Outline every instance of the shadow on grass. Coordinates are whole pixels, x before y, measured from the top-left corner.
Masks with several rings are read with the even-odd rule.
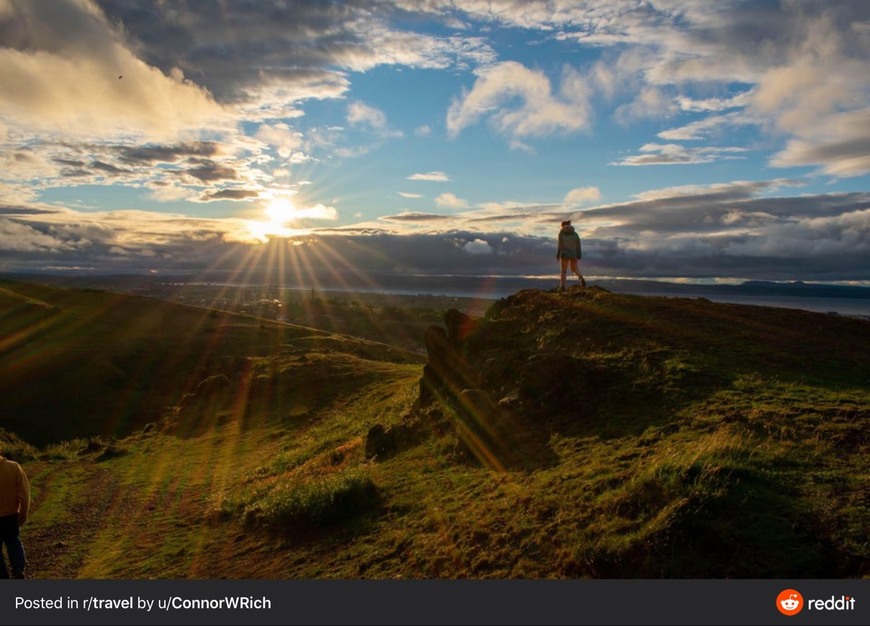
[[[671,514],[670,522],[648,534],[628,535],[611,542],[599,544],[584,556],[583,574],[599,577],[630,578],[835,578],[859,576],[861,565],[854,559],[842,559],[824,529],[819,528],[816,515],[809,504],[790,484],[788,474],[756,468],[734,468],[725,472],[702,492],[689,495]],[[636,490],[620,512],[625,515],[635,514],[647,505],[661,508],[666,500],[664,493],[668,488],[655,481],[648,481]],[[694,466],[679,479],[687,485],[697,480],[702,469]]]

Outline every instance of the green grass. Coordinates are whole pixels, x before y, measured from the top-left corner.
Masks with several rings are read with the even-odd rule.
[[[328,363],[338,354],[377,362],[421,364],[421,355],[367,340],[336,336],[321,330],[136,296],[89,290],[62,289],[0,280],[0,405],[0,426],[32,444],[44,445],[78,437],[101,436],[123,437],[161,419],[169,407],[176,406],[206,378],[222,374],[234,381],[257,369],[252,385],[263,381],[264,361],[283,354],[286,361],[312,359],[327,362],[311,376],[329,377],[332,368],[339,368],[335,380],[342,381],[340,363]]]
[[[240,350],[202,373],[225,375],[230,384],[188,388],[198,394],[149,429],[115,439],[86,437],[39,449],[9,435],[34,483],[33,517],[23,534],[35,577],[138,578],[501,578],[630,577],[831,578],[868,576],[867,423],[870,412],[866,322],[690,301],[618,296],[592,291],[584,298],[535,292],[498,305],[467,347],[468,371],[512,392],[531,356],[558,349],[561,365],[596,378],[577,401],[557,404],[555,413],[518,409],[509,448],[525,460],[495,472],[458,453],[454,414],[446,408],[416,406],[422,367],[372,343],[310,333],[282,337],[273,352],[244,352],[242,339],[226,339]],[[386,459],[365,458],[365,435],[373,425],[409,428],[416,434]],[[800,338],[793,325],[814,328],[812,339]],[[259,333],[241,322],[226,333]],[[51,291],[26,296],[50,302]]]
[[[293,533],[295,524],[323,525],[341,521],[371,510],[378,502],[378,490],[370,477],[362,468],[343,472],[325,473],[317,476],[299,477],[274,483],[266,490],[242,495],[247,504],[242,507],[231,500],[222,502],[222,511],[231,513],[240,511],[248,524],[261,524],[277,528],[283,527],[284,532]]]

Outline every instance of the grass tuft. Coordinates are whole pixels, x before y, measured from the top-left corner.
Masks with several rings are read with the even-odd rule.
[[[256,489],[239,497],[219,497],[217,504],[222,516],[240,516],[247,525],[289,529],[301,524],[319,526],[339,523],[371,511],[377,506],[379,499],[378,489],[365,468],[355,468],[345,471],[307,476],[299,476],[285,481],[275,482],[264,488]]]

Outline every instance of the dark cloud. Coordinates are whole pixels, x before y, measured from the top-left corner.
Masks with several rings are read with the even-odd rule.
[[[683,233],[687,236],[698,236],[711,232],[720,232],[765,222],[777,224],[829,217],[870,208],[870,193],[836,194],[813,196],[753,198],[750,189],[729,186],[723,191],[669,196],[582,211],[574,223],[582,228],[586,222],[593,224],[607,223],[611,226],[595,227],[599,232],[624,234],[628,236],[641,232],[655,233],[660,236]]]
[[[515,207],[508,207],[500,209],[490,209],[486,214],[470,215],[468,219],[468,223],[481,224],[503,222],[515,222],[519,219],[544,223],[553,221],[557,222],[567,218],[566,211],[562,204],[542,204],[540,205],[526,205]]]
[[[117,148],[118,155],[121,161],[133,164],[149,165],[159,162],[173,163],[185,157],[210,157],[215,155],[219,152],[218,145],[212,142],[194,142],[175,145],[122,146]]]
[[[234,169],[217,163],[212,161],[204,161],[196,167],[186,169],[183,173],[204,182],[214,182],[224,180],[234,180],[238,179],[238,174]]]
[[[60,169],[60,176],[67,178],[83,178],[88,177],[93,175],[93,172],[90,170],[82,168],[72,168],[66,167]]]
[[[108,226],[70,222],[62,228],[33,215],[26,221],[0,223],[0,250],[15,250],[15,260],[4,254],[3,271],[34,269],[47,266],[94,267],[106,273],[158,270],[163,272],[216,270],[261,276],[279,258],[287,259],[282,272],[292,267],[306,275],[292,278],[304,283],[350,280],[351,275],[556,275],[555,237],[523,236],[507,231],[485,233],[459,229],[438,233],[402,235],[372,229],[314,234],[294,239],[273,238],[266,244],[231,243],[215,223],[174,217],[169,225],[147,221],[137,227],[138,250],[127,247],[121,257],[115,248],[125,226],[120,221]],[[583,217],[574,221],[583,238],[583,270],[590,276],[677,277],[733,277],[778,280],[870,280],[870,194],[800,198],[791,215],[787,212],[788,199],[756,199],[758,213],[764,204],[771,211],[755,221],[738,215],[731,222],[708,228],[698,219],[699,230],[678,230],[668,224],[639,229],[640,221],[589,230]],[[612,218],[631,216],[631,207],[610,208]],[[476,250],[486,250],[486,254],[470,254]]]
[[[47,214],[54,214],[59,212],[59,210],[50,208],[26,207],[4,204],[0,204],[0,215],[22,215],[20,216]]]
[[[371,45],[361,31],[364,23],[372,20],[372,9],[359,2],[321,2],[313,1],[257,2],[242,0],[231,2],[178,2],[156,3],[149,0],[134,0],[121,3],[108,0],[99,0],[99,4],[111,21],[122,24],[146,61],[168,74],[174,68],[181,68],[187,77],[208,89],[219,101],[245,100],[248,92],[270,82],[307,84],[315,76],[326,77],[334,72],[333,68],[341,59],[360,54],[371,54]]]
[[[100,161],[95,161],[91,163],[90,167],[96,170],[110,174],[117,175],[128,174],[132,173],[131,170],[117,167],[111,164]]]
[[[86,164],[84,161],[76,159],[64,158],[56,158],[51,159],[58,164],[74,168],[83,168]]]
[[[419,222],[444,221],[452,218],[449,216],[436,214],[417,212],[406,212],[398,214],[385,216],[379,219],[390,221]]]
[[[464,214],[402,213],[376,223],[355,227],[322,229],[299,239],[272,237],[268,244],[231,243],[244,240],[243,223],[131,212],[99,215],[64,211],[58,216],[47,209],[0,205],[0,216],[6,217],[0,237],[0,253],[7,265],[44,266],[65,262],[72,266],[100,267],[102,271],[159,269],[163,271],[216,267],[231,271],[234,264],[268,264],[276,247],[286,246],[294,267],[322,268],[325,273],[344,273],[344,268],[365,274],[377,273],[548,275],[554,272],[555,227],[542,237],[537,223],[571,216],[583,240],[585,271],[596,276],[673,277],[731,277],[780,280],[870,280],[870,191],[789,197],[772,195],[780,188],[796,185],[794,180],[738,182],[710,187],[662,189],[631,202],[560,214],[553,205],[483,209]],[[202,193],[199,201],[244,200],[260,196],[255,188],[237,187]],[[119,246],[126,251],[122,265],[112,261]],[[508,215],[514,222],[503,227],[498,219]],[[417,228],[425,232],[400,232]],[[138,250],[128,243],[139,242]]]
[[[200,201],[205,202],[220,200],[244,200],[250,198],[255,198],[259,196],[259,192],[257,190],[249,189],[221,189],[223,190],[205,193],[200,196]]]

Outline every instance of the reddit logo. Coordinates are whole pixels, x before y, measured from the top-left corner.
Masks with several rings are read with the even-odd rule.
[[[785,589],[778,594],[776,601],[776,606],[779,612],[787,616],[793,616],[800,612],[803,608],[804,604],[804,600],[800,592],[794,589]]]

